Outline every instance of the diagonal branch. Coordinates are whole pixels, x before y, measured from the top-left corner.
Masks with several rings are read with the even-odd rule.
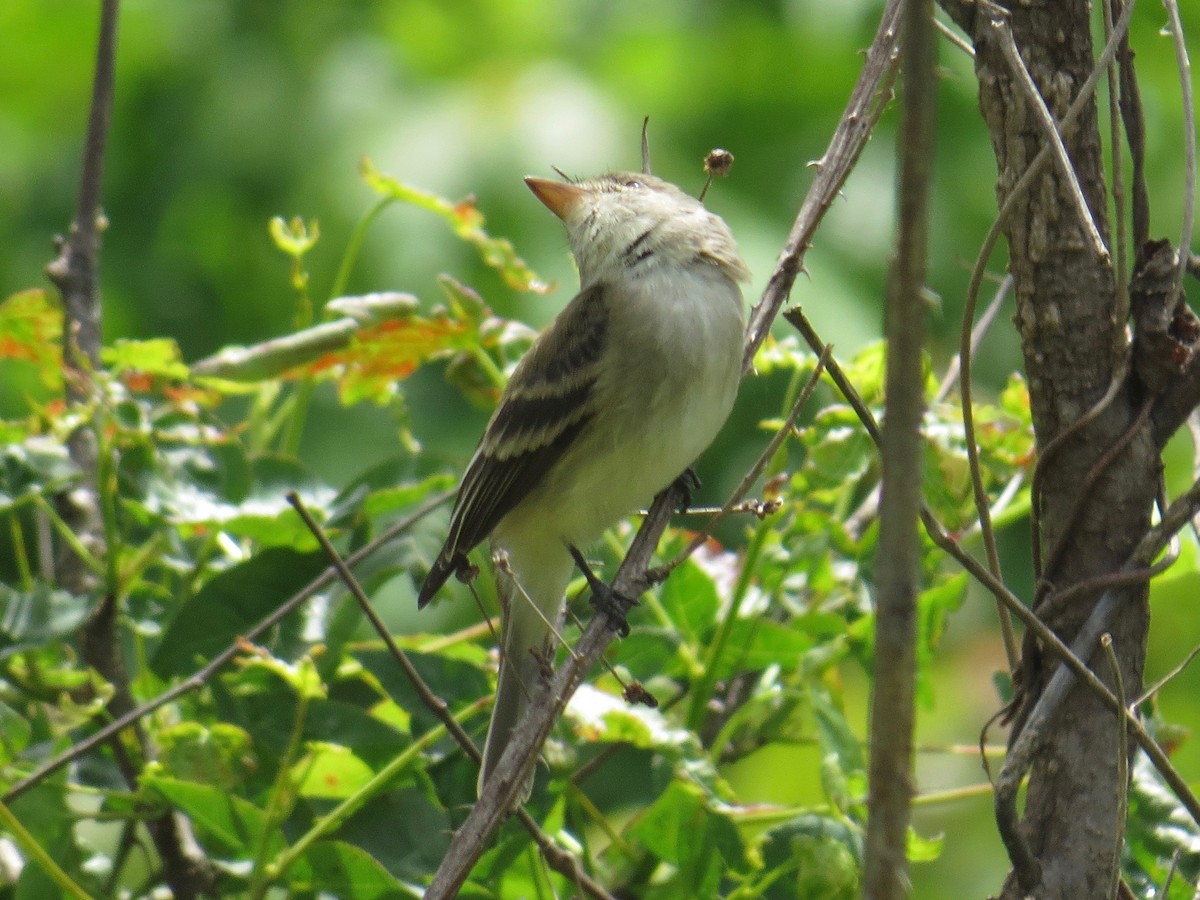
[[[762,298],[751,313],[746,336],[742,370],[747,372],[777,313],[787,299],[812,236],[865,145],[883,109],[896,70],[901,0],[889,0],[859,79],[790,232]],[[605,616],[593,616],[566,663],[534,690],[528,713],[517,726],[486,790],[456,834],[425,896],[429,900],[454,897],[493,834],[511,810],[524,783],[525,764],[541,747],[563,708],[614,637]],[[671,487],[656,498],[611,586],[618,596],[636,598],[650,585],[648,573],[653,552],[673,510],[683,498]]]

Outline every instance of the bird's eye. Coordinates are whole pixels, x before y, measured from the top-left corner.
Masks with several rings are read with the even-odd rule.
[[[640,189],[644,186],[642,182],[637,180],[632,180],[627,183],[628,188]]]

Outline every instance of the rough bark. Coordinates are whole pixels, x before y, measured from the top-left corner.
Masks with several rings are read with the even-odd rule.
[[[1016,300],[1015,324],[1020,334],[1038,444],[1043,449],[1099,402],[1122,371],[1129,349],[1111,262],[1089,245],[1060,170],[1049,166],[1017,204],[1005,227]],[[1148,416],[1138,417],[1147,392],[1135,379],[1126,379],[1104,411],[1046,460],[1037,510],[1041,524],[1041,557],[1047,563],[1035,608],[1064,639],[1071,640],[1100,593],[1089,590],[1057,604],[1054,597],[1065,588],[1117,571],[1148,527],[1159,474],[1158,451]],[[1076,686],[1042,743],[1031,773],[1021,828],[1043,870],[1037,898],[1103,897],[1108,894],[1124,827],[1116,717],[1085,689]],[[1010,5],[1011,28],[1022,57],[1052,114],[1060,120],[1094,65],[1089,4],[1084,0],[1064,0],[1058,3]],[[997,192],[1001,204],[1046,140],[985,16],[951,4],[956,20],[967,27],[975,40],[981,110],[992,140],[999,173]],[[1095,103],[1090,103],[1064,141],[1097,230],[1109,241],[1105,180]],[[1128,695],[1141,690],[1148,618],[1145,589],[1139,589],[1118,614],[1110,630]],[[1056,664],[1027,642],[1020,683],[1026,703],[1032,702]],[[1001,896],[1014,898],[1027,895],[1010,874]],[[1111,684],[1111,677],[1096,654],[1092,666]],[[1108,453],[1130,429],[1133,433],[1123,450]]]

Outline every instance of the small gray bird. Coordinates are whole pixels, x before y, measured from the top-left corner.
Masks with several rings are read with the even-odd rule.
[[[576,182],[526,178],[535,195],[564,222],[582,287],[517,365],[464,475],[452,513],[449,534],[420,591],[418,605],[424,607],[451,574],[465,566],[467,553],[489,536],[493,558],[506,557],[508,564],[495,570],[503,612],[501,670],[479,781],[481,794],[526,706],[544,660],[553,655],[551,624],[557,630],[573,565],[569,547],[586,547],[623,516],[643,505],[690,466],[714,438],[733,406],[741,371],[744,312],[739,283],[749,276],[725,222],[675,186],[647,174],[616,173]]]

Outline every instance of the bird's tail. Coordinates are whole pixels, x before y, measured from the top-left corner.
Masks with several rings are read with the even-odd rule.
[[[498,567],[496,572],[497,586],[504,615],[502,635],[502,655],[497,692],[484,750],[477,791],[482,794],[509,742],[512,733],[529,706],[529,700],[537,687],[544,667],[552,662],[556,648],[554,634],[561,623],[565,588],[571,573],[571,559],[565,550],[555,554],[555,548],[543,548],[532,560],[521,559],[510,550],[507,568]],[[516,797],[518,804],[527,799],[532,788],[533,768],[532,763]]]

